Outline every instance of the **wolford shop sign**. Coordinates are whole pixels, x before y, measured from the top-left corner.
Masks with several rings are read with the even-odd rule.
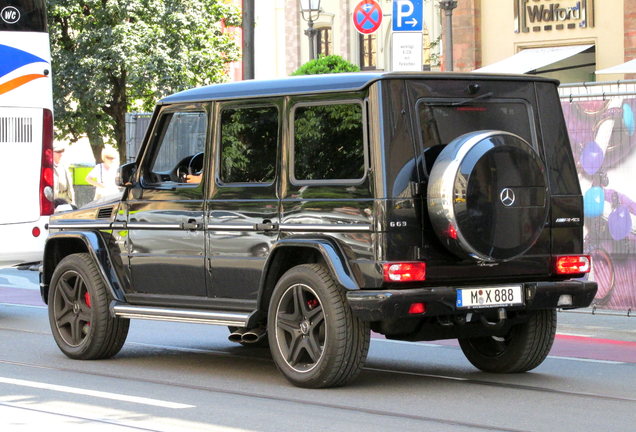
[[[594,0],[587,0],[558,2],[542,0],[514,0],[515,33],[522,33],[571,29],[580,28],[594,27]]]

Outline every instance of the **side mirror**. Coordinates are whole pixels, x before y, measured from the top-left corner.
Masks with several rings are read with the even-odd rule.
[[[115,181],[117,186],[124,187],[132,185],[133,181],[136,171],[136,164],[133,162],[124,164],[119,167],[117,175]]]

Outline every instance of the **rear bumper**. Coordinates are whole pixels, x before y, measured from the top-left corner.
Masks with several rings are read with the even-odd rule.
[[[0,267],[11,266],[26,263],[42,261],[45,242],[48,234],[46,227],[49,217],[40,217],[38,220],[31,222],[8,224],[0,224],[0,237],[2,240],[2,245],[0,245]],[[35,237],[33,232],[34,228],[38,228],[40,232],[39,236]]]
[[[456,308],[456,294],[458,287],[429,287],[422,288],[395,290],[359,290],[347,292],[347,299],[354,314],[359,318],[365,321],[377,321],[392,320],[414,316],[407,313],[411,304],[421,302],[426,304],[426,312],[420,316],[434,316],[466,313],[469,310],[461,310]],[[531,310],[565,308],[569,309],[585,307],[589,306],[596,295],[597,289],[597,282],[571,281],[552,282],[528,282],[523,284],[524,305],[506,308],[512,310]],[[562,295],[571,295],[571,305],[559,305],[559,300]]]

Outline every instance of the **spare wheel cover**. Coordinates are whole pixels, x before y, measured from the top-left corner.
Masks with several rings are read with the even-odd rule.
[[[548,213],[547,194],[547,181],[544,165],[536,151],[522,138],[512,133],[501,131],[477,131],[460,136],[447,145],[437,158],[429,178],[427,201],[429,215],[437,236],[450,251],[461,258],[472,258],[479,261],[505,261],[521,255],[535,243],[544,227]]]

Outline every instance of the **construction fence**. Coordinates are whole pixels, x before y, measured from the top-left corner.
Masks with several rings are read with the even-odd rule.
[[[636,214],[636,151],[636,81],[570,84],[561,86],[559,91],[584,198],[585,230],[585,251],[592,256],[593,268],[589,278],[596,281],[600,287],[593,305],[600,309],[624,310],[631,314],[636,308],[636,226],[633,219]]]

